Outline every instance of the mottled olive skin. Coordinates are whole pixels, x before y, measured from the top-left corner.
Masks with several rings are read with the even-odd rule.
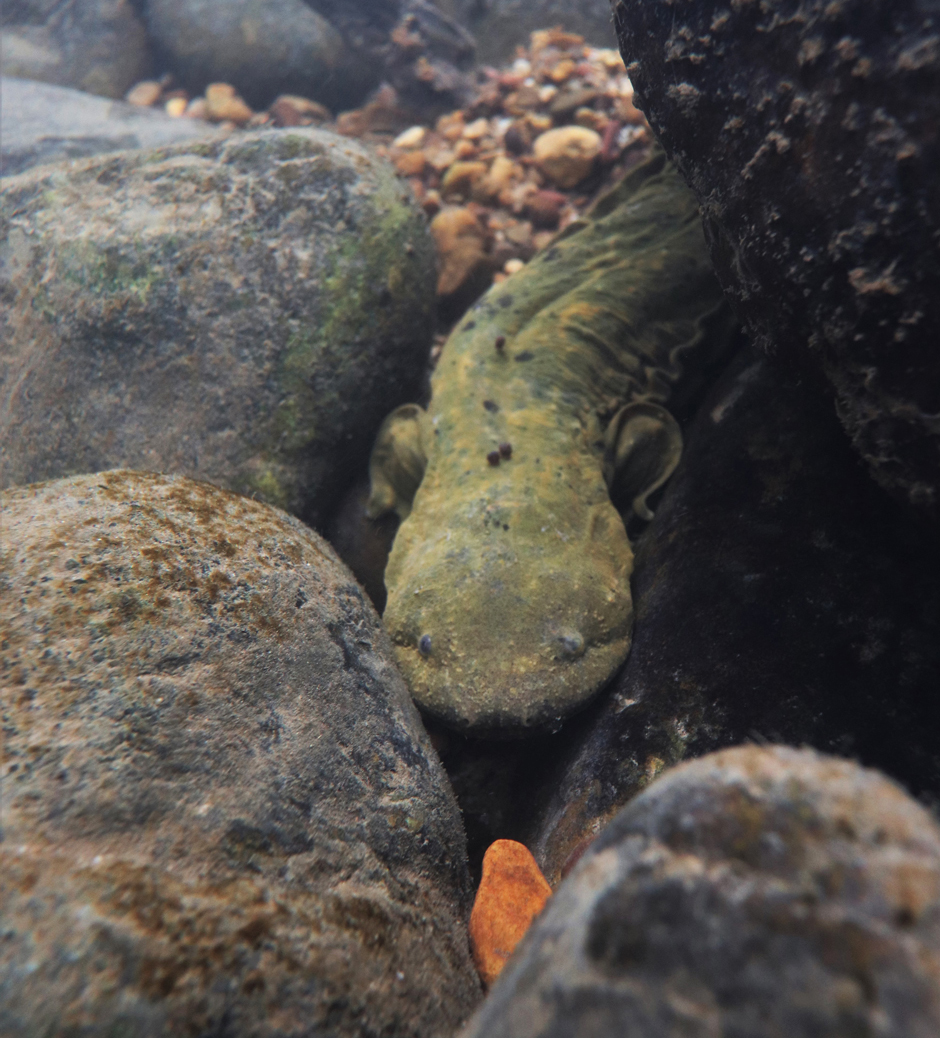
[[[709,264],[695,199],[660,154],[633,172],[583,220],[571,226],[521,272],[492,289],[465,317],[447,342],[432,381],[432,400],[421,436],[428,457],[424,476],[392,548],[386,573],[386,624],[413,697],[425,712],[456,728],[513,734],[556,726],[601,688],[629,653],[633,616],[629,583],[633,556],[621,516],[610,501],[609,482],[619,479],[641,515],[646,491],[663,481],[677,461],[682,440],[675,422],[662,408],[682,370],[683,354],[706,341],[704,323],[721,306],[721,293]],[[620,415],[625,403],[642,413],[633,426],[625,463]]]

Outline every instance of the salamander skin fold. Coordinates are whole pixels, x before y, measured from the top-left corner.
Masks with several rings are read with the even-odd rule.
[[[433,380],[429,411],[408,404],[389,415],[379,433],[371,461],[370,515],[395,510],[402,519],[385,573],[389,599],[384,618],[411,693],[423,711],[458,729],[512,735],[555,727],[602,688],[628,655],[633,621],[630,582],[633,556],[621,516],[610,495],[644,519],[651,517],[646,498],[669,478],[682,453],[681,429],[664,406],[679,388],[684,369],[729,340],[732,324],[708,258],[696,201],[674,170],[659,153],[629,175],[521,272],[494,287],[464,318],[447,341]]]

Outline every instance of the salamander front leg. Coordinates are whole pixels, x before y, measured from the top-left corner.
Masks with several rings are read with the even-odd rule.
[[[402,522],[409,515],[414,497],[423,478],[427,462],[427,447],[429,440],[429,421],[427,413],[416,404],[406,404],[397,408],[386,417],[378,433],[370,459],[369,468],[371,488],[366,510],[368,518],[375,519],[393,510]]]
[[[630,501],[633,512],[641,519],[649,522],[654,516],[647,504],[647,498],[667,481],[674,471],[681,457],[683,442],[680,427],[671,414],[658,404],[641,401],[627,404],[615,414],[606,431],[603,473],[612,496]]]

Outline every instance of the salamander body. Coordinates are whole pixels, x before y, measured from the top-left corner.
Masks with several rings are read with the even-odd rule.
[[[493,288],[463,319],[446,343],[434,375],[428,412],[409,404],[387,417],[372,453],[370,515],[393,509],[403,518],[388,561],[385,621],[413,696],[423,710],[457,729],[513,735],[556,726],[606,684],[629,652],[633,615],[629,583],[633,556],[621,516],[610,500],[612,490],[643,518],[651,517],[645,499],[670,476],[682,452],[679,426],[664,407],[692,353],[715,348],[709,328],[722,326],[722,294],[709,263],[696,202],[677,174],[660,154],[636,170],[519,273]]]

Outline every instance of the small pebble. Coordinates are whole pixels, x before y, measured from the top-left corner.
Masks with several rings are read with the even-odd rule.
[[[188,103],[185,97],[177,96],[166,101],[164,108],[167,115],[174,118],[182,117],[186,112]]]
[[[483,860],[481,881],[472,909],[469,928],[472,955],[484,985],[488,987],[493,983],[533,921],[541,912],[552,893],[533,856],[525,846],[513,840],[500,839],[489,846]]]
[[[127,102],[136,106],[148,107],[154,105],[159,101],[163,91],[163,87],[159,81],[151,80],[145,80],[138,83],[129,90],[125,97]]]
[[[407,149],[420,148],[423,144],[427,136],[428,132],[427,128],[417,125],[409,128],[399,135],[393,142],[394,147],[405,150]]]

